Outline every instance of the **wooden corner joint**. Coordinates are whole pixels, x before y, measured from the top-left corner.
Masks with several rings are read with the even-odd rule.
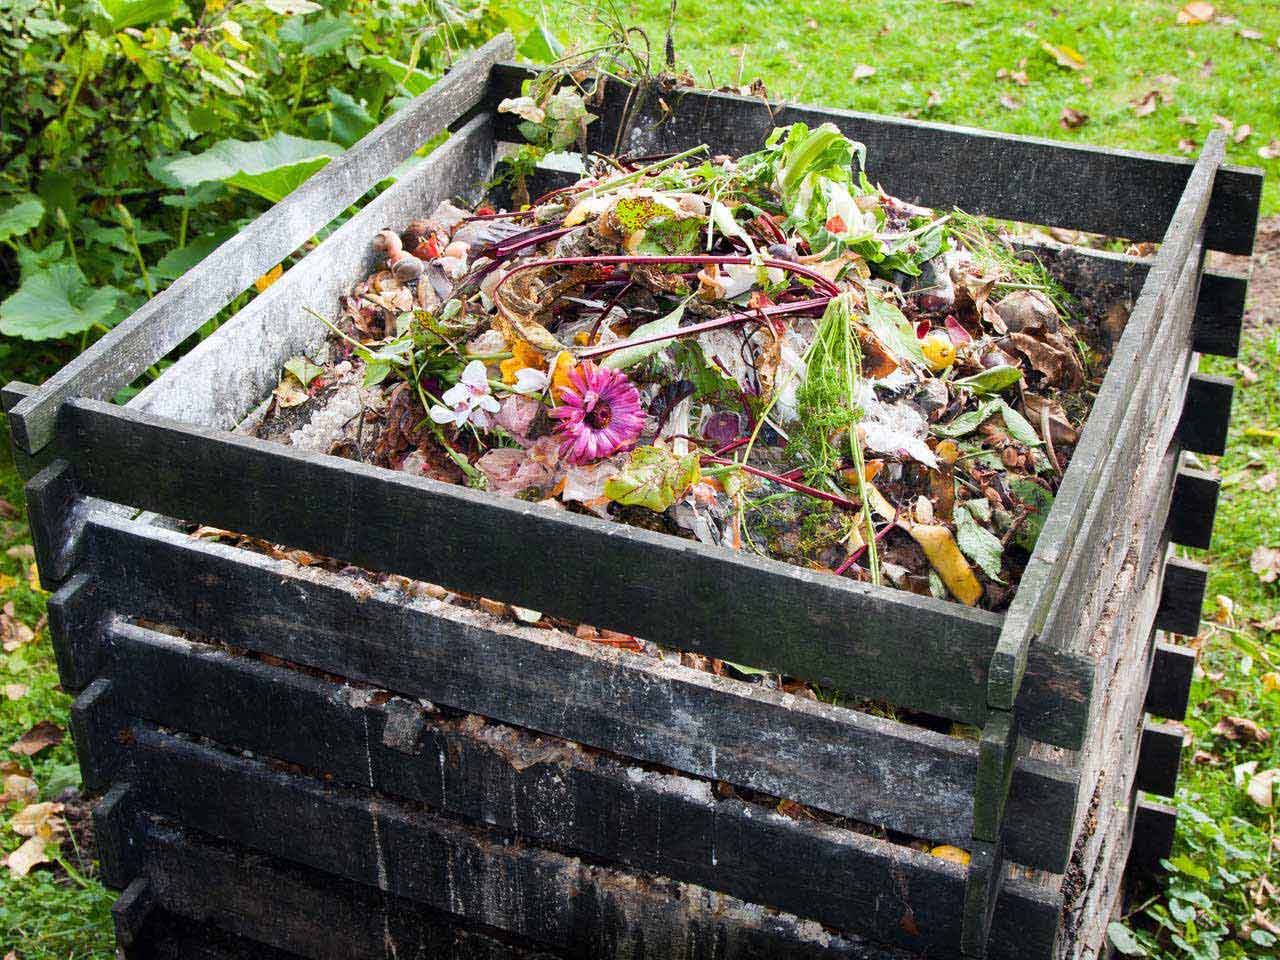
[[[1003,878],[1003,820],[1019,743],[1017,719],[1011,711],[991,710],[981,733],[973,805],[973,826],[969,868],[966,879],[962,928],[962,952],[967,957],[985,957],[995,906],[1000,894]]]
[[[102,582],[84,567],[73,572],[48,600],[49,628],[62,687],[69,693],[77,694],[84,690],[99,676],[104,662],[104,625],[108,615],[108,604]]]
[[[41,586],[48,591],[56,590],[68,577],[81,560],[81,542],[77,508],[83,501],[82,489],[74,465],[60,458],[55,459],[33,476],[25,485],[30,529]]]

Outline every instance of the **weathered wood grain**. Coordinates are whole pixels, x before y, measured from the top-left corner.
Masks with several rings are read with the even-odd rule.
[[[127,719],[121,712],[112,681],[102,676],[92,682],[76,699],[71,706],[69,727],[72,733],[85,792],[96,794],[109,790],[116,776],[119,753],[116,740],[127,726]]]
[[[154,914],[157,905],[150,883],[143,877],[138,877],[131,882],[112,905],[111,911],[117,946],[127,950],[136,944],[149,918]]]
[[[1104,466],[1113,455],[1129,454],[1144,424],[1138,423],[1123,431],[1132,396],[1141,383],[1151,383],[1162,360],[1172,362],[1185,355],[1175,343],[1172,355],[1149,352],[1149,346],[1161,333],[1165,319],[1181,320],[1176,310],[1172,318],[1166,316],[1180,289],[1198,289],[1199,259],[1198,250],[1225,147],[1225,136],[1211,133],[1174,211],[1160,249],[1116,351],[1048,517],[1005,620],[991,666],[988,694],[991,707],[1013,709],[1018,699],[1026,660],[1035,638],[1062,596],[1058,585],[1072,573],[1066,568],[1080,532],[1080,523],[1101,483],[1119,483],[1119,479]],[[1184,277],[1194,255],[1193,284]]]
[[[958,937],[963,871],[918,851],[848,831],[787,817],[761,806],[716,798],[709,782],[639,769],[560,741],[473,719],[454,721],[376,689],[344,686],[119,622],[109,632],[113,680],[122,706],[130,715],[324,773],[327,779],[430,804],[437,809],[506,830],[528,842],[636,867],[817,920],[827,926],[924,951],[944,949]],[[1037,901],[1016,908],[1029,918],[1026,933],[1047,951],[1056,924],[1056,910]]]
[[[706,142],[713,151],[736,155],[760,149],[771,129],[800,121],[812,126],[828,121],[867,147],[869,175],[890,193],[931,207],[958,207],[977,214],[1144,240],[1161,240],[1193,171],[1192,161],[885,116],[771,102],[722,93],[678,88],[651,93],[629,124],[621,148],[640,154],[680,151]],[[1239,254],[1251,253],[1261,193],[1262,171],[1252,168],[1224,167],[1212,196],[1206,240],[1208,248]],[[613,151],[627,88],[610,82],[588,135],[588,148]],[[502,63],[493,70],[492,102],[519,95],[520,82],[534,74],[534,68]],[[513,114],[497,114],[500,138],[521,143]]]
[[[1128,861],[1128,870],[1135,875],[1151,875],[1164,872],[1159,861],[1169,859],[1172,855],[1177,816],[1176,808],[1170,805],[1146,799],[1137,801],[1132,843]]]
[[[1185,716],[1197,657],[1194,649],[1157,640],[1153,666],[1144,709],[1150,714],[1181,722]]]
[[[494,148],[491,119],[485,114],[472,119],[435,150],[423,164],[373,200],[207,339],[200,343],[130,402],[132,408],[188,422],[230,430],[272,390],[280,377],[281,365],[293,355],[319,356],[329,329],[305,311],[307,307],[332,321],[337,319],[340,294],[375,268],[370,239],[383,227],[403,228],[412,218],[429,215],[440,201],[473,193],[491,177]]]
[[[609,650],[547,630],[504,625],[475,613],[434,601],[412,600],[397,592],[172,533],[124,523],[90,527],[90,570],[113,570],[114,608],[342,676],[709,778],[721,779],[919,836],[967,844],[977,752],[974,743],[660,661]],[[1010,858],[1048,870],[1062,865],[1068,851],[1074,784],[1050,765],[1027,760],[1015,773],[1011,814],[1019,823],[1010,836]]]
[[[33,396],[23,399],[8,413],[14,440],[27,453],[37,452],[53,438],[59,406],[71,397],[109,398],[164,356],[266,272],[286,258],[386,176],[417,149],[484,98],[490,66],[514,50],[510,35],[503,33],[468,56],[435,85],[393,115],[147,303],[54,375]]]
[[[1165,566],[1164,579],[1156,621],[1157,628],[1164,631],[1193,637],[1198,633],[1207,582],[1208,567],[1204,565],[1180,558],[1170,558]]]
[[[1248,275],[1224,271],[1206,270],[1202,281],[1195,318],[1193,349],[1202,354],[1235,357],[1238,353],[1248,288]]]
[[[96,401],[76,400],[64,404],[62,451],[72,459],[84,490],[166,515],[196,519],[378,570],[389,571],[644,637],[654,642],[817,681],[853,696],[873,697],[958,720],[980,723],[986,714],[982,685],[1000,618],[995,614],[727,551],[656,533],[335,458],[136,413]],[[1056,650],[1039,657],[1023,709],[1039,718],[1027,731],[1049,741],[1079,730],[1088,698],[1089,663]],[[352,505],[339,513],[326,508],[335,502]],[[530,545],[536,545],[538,561],[529,563]]]
[[[79,561],[76,509],[82,497],[73,466],[64,460],[56,459],[37,473],[25,486],[29,527],[42,588],[48,591],[56,590]]]
[[[891,947],[829,933],[814,923],[776,913],[700,887],[590,864],[554,851],[505,842],[493,829],[479,830],[370,793],[339,788],[137,726],[127,751],[147,798],[146,810],[178,819],[187,826],[417,902],[581,956],[628,956],[642,941],[655,957],[699,957],[713,943],[720,944],[716,956],[842,956],[845,943],[865,952],[852,955],[900,957],[908,954]],[[1007,947],[995,955],[1024,957],[1025,931],[1010,952]],[[221,791],[218,803],[207,802],[214,789]],[[287,819],[292,829],[280,831],[277,824]]]
[[[124,890],[139,874],[141,863],[139,820],[141,812],[137,805],[138,791],[126,780],[118,780],[111,788],[93,807],[92,817],[95,845],[101,882],[109,888]]]
[[[1184,465],[1178,468],[1167,525],[1168,536],[1171,541],[1180,545],[1202,549],[1210,547],[1220,487],[1219,478],[1205,471],[1195,469]]]
[[[309,870],[185,830],[170,822],[148,822],[143,838],[146,877],[160,915],[145,932],[166,943],[177,941],[181,949],[171,960],[187,960],[186,950],[218,948],[237,960],[276,960],[279,956],[312,960],[388,960],[396,957],[429,960],[544,960],[565,955],[519,942],[502,932],[466,926],[449,914],[347,880]],[[149,952],[139,960],[154,960]]]
[[[1179,428],[1179,442],[1184,449],[1195,453],[1219,456],[1225,452],[1235,380],[1228,377],[1196,373],[1190,382]]]
[[[1136,789],[1172,798],[1175,794],[1183,742],[1183,732],[1177,726],[1147,720],[1144,724],[1140,745],[1135,782]]]
[[[59,674],[60,684],[67,693],[79,693],[98,676],[101,659],[101,638],[98,623],[105,610],[94,578],[83,572],[76,572],[48,600],[49,628]]]

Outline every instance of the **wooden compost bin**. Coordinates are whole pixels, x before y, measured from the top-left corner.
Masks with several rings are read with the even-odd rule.
[[[994,614],[275,444],[233,431],[274,387],[283,360],[319,347],[326,331],[302,307],[335,312],[339,291],[370,268],[369,239],[491,179],[497,142],[520,139],[494,105],[528,77],[503,36],[485,46],[40,387],[11,384],[4,393],[19,466],[29,478],[30,520],[64,687],[78,693],[72,722],[87,789],[103,793],[94,822],[105,881],[124,890],[115,912],[125,957],[956,957],[1041,958],[1097,955],[1126,873],[1151,870],[1171,845],[1174,812],[1138,793],[1172,794],[1181,739],[1146,715],[1182,717],[1193,658],[1160,634],[1196,632],[1205,570],[1169,557],[1170,544],[1207,545],[1218,483],[1181,465],[1182,451],[1222,452],[1231,382],[1196,373],[1199,353],[1235,354],[1246,279],[1203,269],[1205,251],[1251,252],[1262,176],[1222,164],[1223,136],[1215,133],[1194,162],[680,89],[655,89],[619,136],[626,89],[609,88],[590,145],[652,155],[699,144],[734,155],[756,148],[774,125],[830,121],[866,146],[887,191],[928,205],[1161,243],[1149,260],[1048,245],[1038,252],[1075,291],[1132,309],[1077,449],[1011,608]],[[665,646],[769,669],[982,729],[977,742],[634,655],[184,534],[167,517],[206,523],[355,564],[641,636]],[[449,124],[453,136],[124,407],[106,402]],[[852,829],[775,812],[781,797],[875,829]],[[967,867],[909,847],[912,837],[968,849]]]

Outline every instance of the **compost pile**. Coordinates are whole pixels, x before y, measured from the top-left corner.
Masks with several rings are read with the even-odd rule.
[[[1106,356],[1089,317],[1071,317],[1072,302],[1047,272],[985,224],[958,211],[939,213],[887,196],[863,172],[863,149],[829,124],[813,129],[797,124],[775,130],[758,152],[734,159],[696,150],[665,158],[597,158],[580,181],[509,212],[442,205],[425,218],[372,238],[379,268],[345,295],[323,364],[299,357],[287,364],[261,435],[350,458],[830,572],[998,611],[1007,605],[1069,461]]]

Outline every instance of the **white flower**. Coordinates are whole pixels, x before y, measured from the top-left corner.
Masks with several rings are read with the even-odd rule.
[[[434,422],[442,424],[453,424],[460,427],[469,422],[483,430],[492,426],[492,415],[500,410],[500,403],[491,395],[486,367],[480,360],[473,360],[465,367],[458,383],[442,395],[443,404],[434,404],[427,413]]]
[[[538,395],[549,385],[550,379],[548,373],[534,368],[526,367],[516,371],[516,382],[512,388],[514,392],[524,395]]]

